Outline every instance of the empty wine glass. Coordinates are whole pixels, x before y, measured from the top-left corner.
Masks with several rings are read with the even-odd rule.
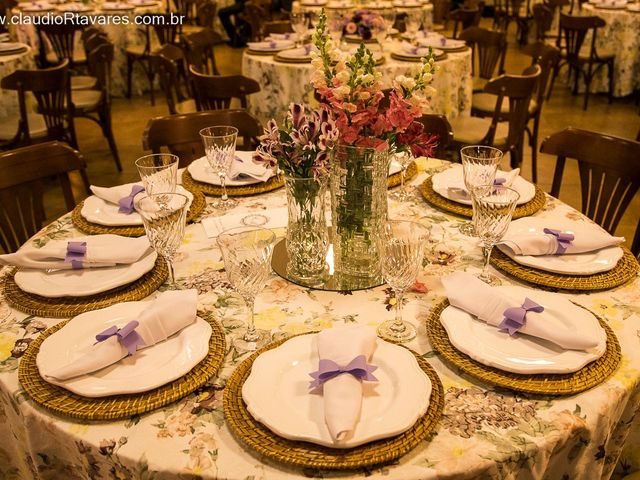
[[[396,342],[405,342],[415,337],[416,333],[415,327],[402,319],[403,294],[415,281],[421,268],[425,245],[428,239],[428,232],[423,226],[415,222],[390,220],[385,223],[383,235],[378,239],[381,262],[382,275],[389,286],[394,290],[395,298],[395,319],[386,321],[379,326],[377,332],[381,338]]]
[[[510,188],[499,186],[490,184],[474,187],[472,198],[474,204],[476,217],[475,226],[477,234],[482,241],[483,245],[484,266],[479,278],[490,285],[496,283],[499,279],[489,273],[489,265],[490,257],[493,247],[505,234],[511,221],[513,213],[520,196],[518,192]]]
[[[407,10],[405,20],[405,32],[410,42],[414,41],[418,31],[420,29],[422,22],[422,12],[421,8],[412,8]]]
[[[254,350],[267,340],[261,332],[257,331],[254,324],[254,304],[257,293],[263,289],[271,270],[271,257],[276,238],[275,234],[269,229],[250,227],[239,227],[224,231],[217,237],[217,243],[221,250],[228,279],[232,286],[245,300],[250,312],[248,327],[242,338],[236,341],[237,347],[242,350]]]
[[[394,156],[394,160],[401,165],[400,178],[401,182],[400,184],[400,188],[390,194],[390,198],[391,197],[399,201],[404,201],[408,200],[411,196],[405,184],[406,174],[407,169],[413,159],[411,155],[405,151]]]
[[[344,22],[344,18],[341,12],[337,11],[328,11],[327,14],[327,29],[330,37],[333,43],[334,47],[339,48],[341,44],[343,34]]]
[[[226,180],[232,161],[234,160],[238,129],[231,126],[213,126],[204,128],[199,132],[203,142],[206,156],[210,166],[215,173],[219,175],[220,183],[223,190],[223,194],[220,199],[212,204],[216,209],[227,210],[234,207],[238,204],[237,200],[228,198],[226,187]]]
[[[149,195],[137,195],[135,202],[136,210],[141,216],[149,243],[156,252],[164,258],[168,266],[170,288],[176,289],[173,265],[173,259],[181,243],[184,233],[189,200],[187,196],[177,193],[162,192]]]
[[[290,14],[290,19],[292,28],[297,35],[296,46],[301,46],[304,42],[307,33],[309,29],[308,18],[305,12],[299,11]]]
[[[166,153],[152,154],[141,157],[136,160],[135,164],[143,184],[146,193],[150,195],[161,192],[175,192],[177,183],[177,176],[179,160],[178,156]]]
[[[503,157],[503,153],[501,150],[487,146],[474,145],[465,147],[460,150],[464,182],[466,188],[466,192],[460,192],[467,194],[471,197],[474,187],[493,183],[499,165]],[[460,227],[460,232],[465,235],[470,236],[476,236],[475,227],[475,206],[472,221],[466,222]]]

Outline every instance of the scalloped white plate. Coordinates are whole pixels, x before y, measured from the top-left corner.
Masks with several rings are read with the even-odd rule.
[[[187,168],[194,180],[218,186],[220,186],[220,179],[218,175],[214,173],[209,164],[206,157],[201,157],[190,164]],[[239,179],[226,178],[226,186],[241,186],[260,183],[262,182],[258,179],[246,176],[245,178]],[[245,161],[251,161],[254,151],[236,151],[235,155]]]

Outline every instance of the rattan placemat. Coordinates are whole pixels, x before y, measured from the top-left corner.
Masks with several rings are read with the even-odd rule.
[[[527,375],[508,372],[492,367],[484,365],[456,349],[451,343],[444,327],[439,320],[442,312],[449,304],[448,299],[444,299],[433,307],[426,322],[427,332],[431,345],[448,361],[464,372],[474,377],[491,384],[512,390],[526,393],[550,395],[567,395],[576,394],[596,386],[608,378],[617,368],[621,359],[621,351],[617,338],[609,326],[601,319],[597,317],[607,336],[607,345],[605,353],[598,359],[590,363],[576,372],[565,374],[533,374]]]
[[[492,251],[491,264],[506,273],[518,279],[536,285],[565,290],[578,291],[589,291],[610,289],[624,284],[636,277],[640,266],[633,254],[627,247],[621,246],[624,252],[623,256],[612,270],[588,275],[569,275],[550,272],[519,264],[497,248]]]
[[[444,404],[444,392],[442,384],[435,371],[424,359],[414,352],[419,365],[432,382],[432,391],[428,411],[407,431],[394,437],[376,441],[350,449],[334,449],[306,442],[289,440],[278,436],[251,416],[242,400],[242,387],[249,375],[253,361],[262,353],[280,345],[288,339],[284,339],[266,346],[253,354],[238,366],[229,379],[224,392],[224,412],[227,423],[237,439],[251,450],[274,461],[302,468],[337,470],[351,470],[384,464],[397,459],[414,448],[432,432],[441,417]]]
[[[46,338],[67,324],[66,320],[45,331],[29,345],[21,359],[18,374],[20,384],[35,403],[57,414],[84,420],[113,420],[125,418],[151,411],[171,403],[187,395],[203,385],[216,374],[225,357],[226,350],[224,333],[221,327],[210,314],[198,311],[198,316],[206,320],[212,327],[212,333],[209,343],[209,352],[206,357],[184,376],[174,381],[149,391],[135,394],[118,395],[96,398],[90,398],[81,396],[47,382],[40,376],[36,363],[36,358],[41,344]]]
[[[416,62],[420,63],[423,57],[419,57],[408,55],[404,55],[400,53],[391,52],[390,57],[395,60],[407,62]],[[443,52],[435,57],[434,61],[442,61],[447,59],[447,54]]]
[[[408,166],[405,175],[405,183],[413,178],[418,174],[418,170],[417,165],[413,160]],[[401,172],[396,172],[388,177],[388,188],[392,188],[400,185],[401,181]]]
[[[154,267],[134,282],[94,295],[79,297],[63,297],[49,298],[22,291],[15,282],[14,277],[17,269],[13,270],[6,278],[4,285],[4,295],[8,304],[19,311],[35,316],[51,318],[62,318],[71,317],[84,312],[98,309],[122,302],[141,300],[157,290],[164,282],[168,276],[167,264],[162,257],[158,256]]]
[[[268,181],[242,186],[226,186],[228,196],[249,196],[269,192],[281,188],[284,184],[284,177],[281,175],[274,175]],[[206,195],[221,196],[223,192],[222,187],[207,183],[194,180],[187,169],[184,169],[182,180],[184,187],[190,190],[194,189],[202,192]]]
[[[420,190],[426,201],[436,207],[448,212],[456,214],[468,218],[472,218],[472,207],[452,201],[442,196],[433,190],[432,177],[428,177],[420,186]],[[513,215],[513,219],[524,217],[532,215],[544,207],[546,201],[546,197],[544,191],[539,186],[535,185],[535,196],[530,201],[516,207]]]
[[[137,237],[145,235],[145,231],[143,226],[107,226],[94,223],[87,220],[81,213],[84,202],[80,202],[72,212],[72,223],[77,229],[87,234],[114,234],[129,237]],[[203,192],[197,189],[188,189],[193,195],[193,200],[187,214],[187,221],[190,222],[200,215],[206,206],[206,199]]]
[[[309,56],[299,58],[293,57],[287,57],[281,56],[277,53],[274,57],[274,61],[281,63],[300,64],[309,64],[311,61],[311,57],[307,57]]]

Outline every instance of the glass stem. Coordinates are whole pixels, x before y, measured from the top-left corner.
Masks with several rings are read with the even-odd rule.
[[[254,342],[258,341],[260,337],[257,333],[254,322],[254,310],[255,298],[249,298],[245,299],[247,306],[249,310],[249,319],[248,324],[247,331],[244,336],[243,339],[248,342]]]
[[[406,167],[403,166],[400,173],[400,193],[403,198],[406,195],[405,182],[406,171]]]
[[[395,305],[395,319],[393,325],[389,328],[395,332],[403,332],[406,328],[403,322],[402,317],[403,299],[404,291],[395,291],[396,304]]]
[[[483,243],[483,249],[484,263],[482,272],[480,276],[483,279],[490,278],[489,272],[489,268],[490,258],[493,247],[493,243]]]
[[[228,200],[228,197],[226,189],[226,174],[219,174],[220,178],[220,182],[223,190],[223,194],[221,198],[222,201],[225,202]]]
[[[174,271],[173,262],[173,255],[165,255],[164,258],[167,265],[168,271],[169,276],[168,274],[169,285],[171,289],[176,289],[175,275]]]

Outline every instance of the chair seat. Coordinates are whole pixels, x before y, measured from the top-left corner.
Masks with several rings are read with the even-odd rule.
[[[86,54],[82,48],[75,48],[73,54],[73,66],[80,65],[84,65],[87,63]],[[54,51],[51,50],[46,52],[46,61],[50,64],[58,64],[62,61],[58,57]]]
[[[202,31],[206,28],[201,26],[195,25],[185,24],[181,26],[182,30],[182,34],[185,35]]]
[[[597,49],[596,51],[599,58],[603,60],[608,60],[616,57],[615,52],[608,49]],[[583,48],[579,53],[579,59],[585,61],[589,60],[590,56],[590,48]]]
[[[43,116],[35,113],[28,113],[29,133],[32,138],[41,138],[47,136],[47,128]],[[16,114],[0,122],[0,140],[4,141],[13,139],[18,131],[19,115]]]
[[[432,26],[432,30],[435,31],[444,31],[445,29],[445,25],[443,24],[435,24],[435,22]]]
[[[467,144],[478,144],[482,142],[488,131],[491,124],[491,118],[486,118],[463,116],[459,116],[450,123],[454,133],[454,141],[458,143]],[[493,146],[500,146],[507,144],[508,130],[508,122],[499,122],[496,129],[496,133]]]
[[[196,105],[194,99],[189,99],[184,101],[183,101],[176,104],[175,107],[178,114],[193,113],[197,111]]]
[[[95,87],[97,83],[97,78],[95,77],[83,75],[72,75],[71,78],[71,90],[81,90],[90,89]]]
[[[146,51],[144,43],[140,45],[134,45],[125,49],[126,54],[132,56],[138,57],[142,57],[144,56]]]
[[[472,79],[473,83],[473,90],[474,92],[479,91],[483,91],[484,87],[488,81],[488,79],[483,78],[474,76]]]
[[[493,94],[484,92],[479,93],[474,93],[472,97],[472,109],[487,113],[489,115],[494,113],[497,96]],[[501,108],[501,113],[509,113],[510,109],[508,98],[505,98],[502,103]],[[531,114],[535,113],[538,105],[536,100],[531,99],[529,105],[529,113]]]
[[[77,90],[72,92],[72,101],[76,110],[92,110],[96,108],[101,103],[103,96],[103,92],[99,90]]]

